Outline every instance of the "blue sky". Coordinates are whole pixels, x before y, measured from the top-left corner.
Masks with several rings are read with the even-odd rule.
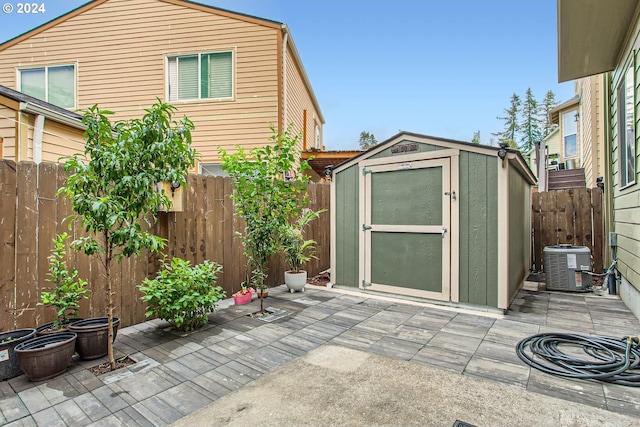
[[[540,102],[548,90],[553,90],[559,102],[573,97],[573,82],[557,84],[557,35],[556,0],[292,0],[200,0],[199,2],[285,23],[290,29],[326,121],[323,141],[328,150],[357,149],[360,131],[369,131],[381,142],[402,130],[470,142],[475,131],[480,131],[482,144],[490,144],[491,133],[502,129],[502,122],[498,120],[514,92],[523,97],[529,87]],[[5,41],[87,2],[83,0],[44,0],[46,13],[25,15],[16,14],[17,1],[3,0],[15,7],[12,13],[0,13],[0,40]]]

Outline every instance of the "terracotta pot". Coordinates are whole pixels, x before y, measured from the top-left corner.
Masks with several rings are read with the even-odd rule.
[[[268,289],[263,290],[258,290],[257,293],[258,298],[267,298],[269,294],[269,293]]]
[[[0,381],[1,381],[15,377],[21,374],[22,372],[17,356],[15,353],[15,347],[19,344],[28,340],[34,337],[36,330],[32,328],[26,329],[18,329],[0,333]]]
[[[15,352],[18,357],[20,365],[28,379],[35,382],[42,381],[53,378],[65,372],[72,359],[75,349],[75,344],[77,336],[74,332],[62,332],[34,338],[18,344],[15,348]]]
[[[76,350],[82,360],[92,360],[107,355],[108,351],[108,317],[101,317],[83,320],[75,322],[69,325],[69,330],[76,333],[78,336],[76,343]],[[115,340],[119,323],[119,318],[113,317],[113,342]]]
[[[304,292],[304,290],[307,280],[307,272],[305,271],[296,272],[290,271],[285,271],[284,278],[285,276],[285,283],[290,291],[292,293],[296,291],[300,291]]]

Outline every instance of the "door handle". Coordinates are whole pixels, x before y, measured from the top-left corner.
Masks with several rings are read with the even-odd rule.
[[[447,233],[447,228],[445,227],[443,227],[442,230],[442,237],[444,238],[446,231]]]
[[[451,196],[453,200],[456,200],[456,193],[455,191],[451,192],[448,191],[444,193],[444,195],[448,195]]]

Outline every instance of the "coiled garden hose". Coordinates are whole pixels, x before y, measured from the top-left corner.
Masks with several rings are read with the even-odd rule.
[[[548,333],[534,335],[520,341],[516,346],[516,353],[521,360],[531,366],[543,372],[563,377],[579,379],[593,379],[625,386],[640,387],[640,370],[636,370],[640,362],[640,346],[638,337],[627,337],[620,339],[602,336],[592,336],[577,334]],[[591,358],[585,359],[562,352],[562,346],[568,350],[572,347],[580,349]]]

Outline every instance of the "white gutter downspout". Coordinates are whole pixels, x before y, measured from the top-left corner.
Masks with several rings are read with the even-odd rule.
[[[36,116],[34,125],[33,148],[33,159],[36,164],[40,164],[42,161],[42,144],[44,128],[45,116],[40,114]]]
[[[282,59],[283,57],[283,131],[287,129],[288,123],[287,92],[287,48],[288,36],[289,34],[285,26],[283,26],[284,31],[283,46]]]

